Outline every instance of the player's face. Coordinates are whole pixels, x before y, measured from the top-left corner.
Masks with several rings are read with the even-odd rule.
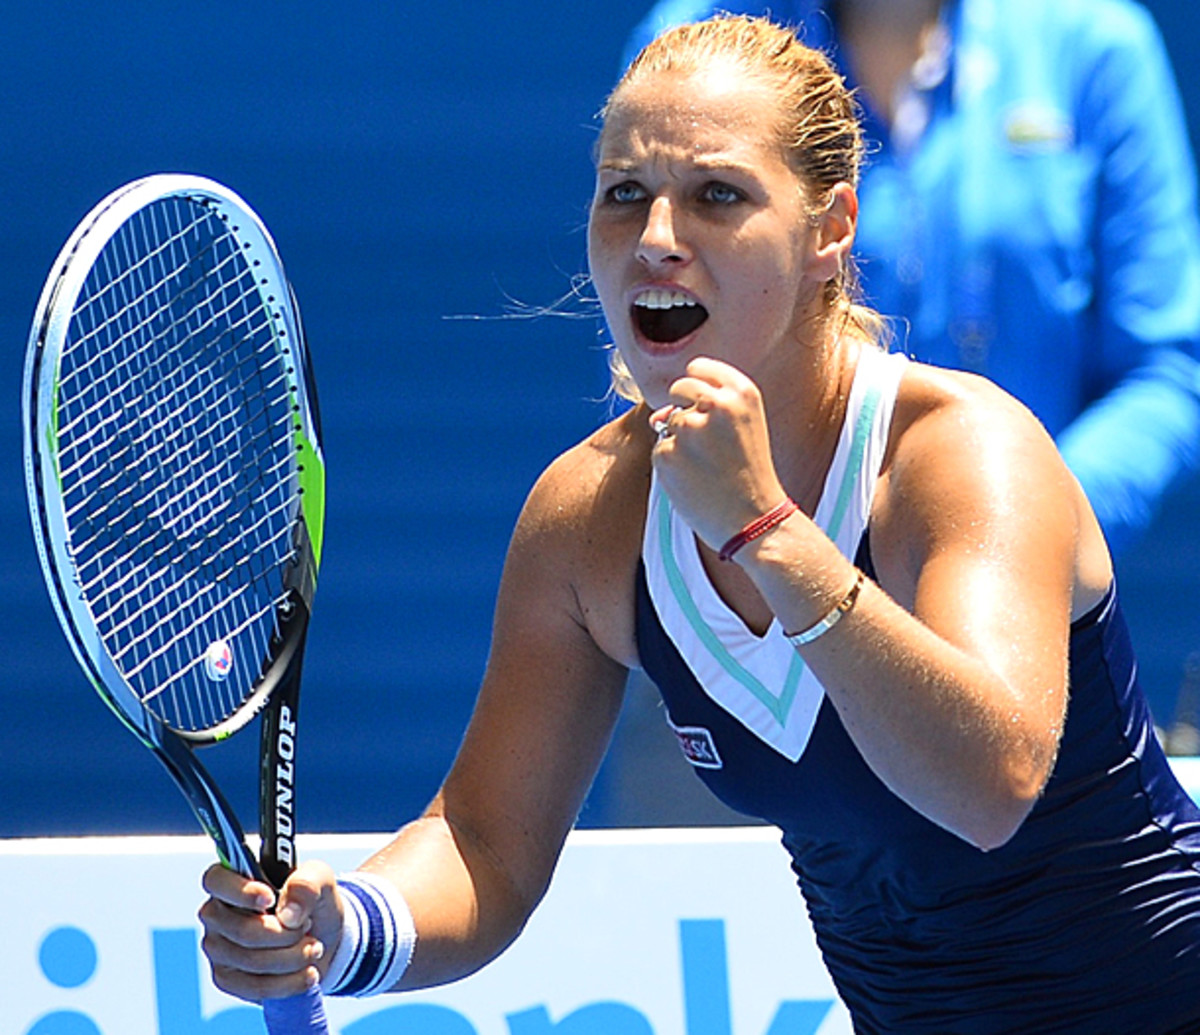
[[[803,187],[784,157],[774,96],[766,86],[718,66],[700,75],[660,74],[623,87],[611,106],[600,142],[596,188],[589,221],[589,255],[591,274],[616,345],[649,404],[663,405],[667,389],[695,355],[724,359],[758,380],[769,375],[771,358],[794,346],[803,318],[820,291],[806,259],[813,247]]]

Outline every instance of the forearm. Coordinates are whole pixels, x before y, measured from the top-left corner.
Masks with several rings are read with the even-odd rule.
[[[944,639],[900,607],[873,584],[867,584],[861,598],[862,610],[841,636],[812,644],[806,661],[823,684],[843,724],[872,770],[895,794],[932,821],[982,849],[995,848],[1010,839],[1036,801],[1052,769],[1057,745],[1057,728],[1044,700],[1002,678],[985,662]],[[1060,699],[1067,675],[1065,670],[1042,694]]]
[[[447,983],[473,973],[500,954],[521,931],[537,900],[537,895],[523,895],[501,864],[475,836],[446,817],[440,796],[422,818],[404,827],[390,843],[363,863],[361,869],[389,881],[400,891],[412,913],[418,935],[412,960],[397,989],[412,989]]]
[[[1003,674],[976,644],[951,642],[934,627],[958,625],[957,617],[932,613],[921,621],[868,579],[853,608],[832,631],[800,649],[805,661],[820,681],[848,733],[870,768],[896,795],[932,821],[981,848],[995,847],[1009,838],[1030,810],[1053,766],[1066,680],[1065,664],[1052,657],[1029,659],[1029,667],[1047,674],[1044,684]],[[764,540],[748,556],[754,580],[783,627],[792,632],[807,628],[840,600],[854,580],[854,567],[800,519]]]

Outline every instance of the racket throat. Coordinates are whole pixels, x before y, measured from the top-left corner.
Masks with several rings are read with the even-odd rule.
[[[175,780],[203,828],[212,840],[223,864],[247,877],[261,881],[266,875],[245,842],[245,836],[235,813],[208,772],[198,760],[187,743],[165,728],[146,742]]]
[[[299,670],[302,662],[303,646],[302,641],[288,663],[288,669],[263,713],[261,731],[260,817],[259,824],[261,839],[260,861],[264,873],[273,886],[280,888],[297,862],[295,843],[295,788]]]

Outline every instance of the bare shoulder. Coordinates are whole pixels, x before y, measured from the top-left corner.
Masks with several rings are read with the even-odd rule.
[[[637,663],[633,648],[633,591],[649,489],[652,436],[640,407],[611,421],[556,458],[542,473],[528,496],[513,537],[507,569],[534,567],[552,576],[570,592],[576,620],[586,627],[603,651],[627,666]]]
[[[878,524],[880,559],[900,585],[912,584],[921,565],[940,550],[1025,566],[1041,558],[1066,564],[1078,599],[1085,602],[1103,593],[1112,577],[1106,546],[1086,498],[1043,426],[1023,404],[982,376],[912,363],[904,376],[896,404],[883,480],[872,519],[874,551]]]
[[[649,485],[651,436],[640,409],[627,413],[607,423],[558,456],[540,475],[529,496],[522,514],[522,524],[543,531],[547,528],[567,528],[575,531],[600,517],[611,518],[608,514],[598,515],[595,508],[630,503],[646,494]],[[637,514],[630,516],[631,521],[637,522]]]
[[[951,461],[983,451],[994,459],[1006,456],[1014,447],[1052,463],[1057,454],[1053,441],[1031,412],[1015,398],[984,377],[914,362],[909,364],[898,393],[890,443],[893,463],[908,464],[929,462],[931,450]]]

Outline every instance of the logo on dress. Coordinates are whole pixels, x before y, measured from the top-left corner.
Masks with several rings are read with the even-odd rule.
[[[677,726],[668,719],[668,724],[678,740],[682,751],[688,762],[695,767],[710,769],[723,769],[723,763],[711,732],[703,727]]]

